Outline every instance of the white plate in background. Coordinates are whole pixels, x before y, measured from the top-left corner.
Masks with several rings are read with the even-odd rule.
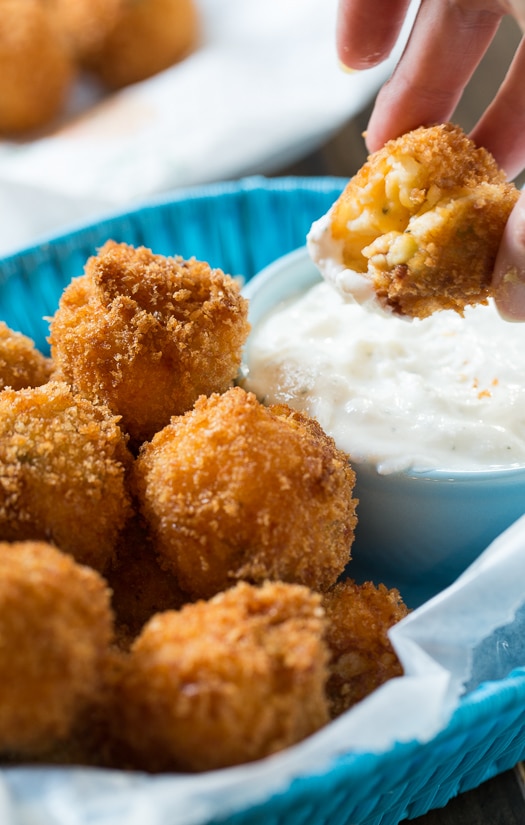
[[[202,27],[201,45],[185,60],[150,79],[105,97],[90,81],[78,83],[71,98],[69,109],[59,125],[36,140],[0,142],[0,255],[31,243],[41,235],[177,187],[275,171],[319,146],[334,131],[368,105],[392,69],[401,44],[387,62],[371,70],[349,74],[339,68],[335,48],[336,0],[196,0],[201,7]]]

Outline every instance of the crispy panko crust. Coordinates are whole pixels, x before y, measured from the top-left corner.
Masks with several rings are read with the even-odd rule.
[[[475,145],[460,128],[448,123],[417,129],[389,142],[380,150],[373,154],[350,181],[331,211],[331,231],[333,238],[343,243],[343,261],[347,268],[364,275],[371,280],[380,303],[398,314],[423,318],[437,310],[450,309],[462,314],[466,305],[486,302],[489,295],[494,262],[505,224],[519,194],[515,186],[507,180],[488,151]]]
[[[200,398],[192,411],[175,419],[142,448],[134,467],[135,490],[140,509],[150,527],[161,564],[175,574],[183,590],[193,597],[207,598],[242,579],[256,583],[269,579],[296,582],[322,591],[334,583],[348,562],[356,519],[356,501],[352,498],[355,476],[347,457],[312,419],[283,405],[266,408],[253,395],[236,386],[225,393]]]
[[[170,416],[187,412],[200,395],[223,391],[231,386],[239,368],[242,348],[248,335],[247,302],[241,295],[238,283],[218,269],[211,269],[207,263],[155,255],[148,249],[109,241],[87,263],[84,275],[75,279],[63,292],[59,306],[50,324],[51,354],[56,366],[56,376],[70,383],[77,392],[106,405],[116,414],[122,416],[122,426],[136,445],[148,439],[170,421]]]
[[[49,380],[52,368],[51,360],[37,350],[32,340],[26,336],[9,328],[4,322],[0,321],[0,391],[6,387],[16,390],[28,387],[40,386]]]
[[[46,0],[42,4],[75,61],[85,60],[99,46],[115,24],[123,7],[129,0]]]
[[[69,55],[46,13],[45,4],[40,0],[2,0],[1,6],[0,45],[0,134],[13,135],[41,127],[58,114],[66,99],[75,71]]]
[[[107,410],[73,394],[65,383],[50,382],[42,387],[18,390],[4,389],[0,394],[0,539],[8,541],[39,539],[50,541],[79,560],[102,571],[112,559],[119,534],[131,513],[130,497],[127,491],[127,477],[133,460],[116,418]]]
[[[45,542],[0,543],[0,751],[3,756],[32,756],[50,748],[71,734],[80,717],[97,698],[101,685],[101,675],[112,638],[113,626],[109,591],[104,580],[96,571],[78,564],[70,557]]]
[[[115,561],[107,571],[105,575],[112,592],[112,605],[115,617],[117,640],[120,647],[127,649],[147,621],[157,612],[163,612],[169,609],[179,609],[189,598],[181,592],[175,576],[160,567],[147,533],[139,518],[133,518],[128,524],[119,542]]]
[[[323,595],[323,607],[326,613],[327,629],[325,638],[330,651],[329,674],[327,689],[331,718],[336,717],[361,700],[390,678],[403,675],[402,667],[387,635],[387,630],[409,613],[397,589],[389,589],[383,584],[376,586],[370,582],[359,585],[350,579],[337,584]]]
[[[113,24],[96,49],[91,50],[85,61],[86,65],[99,76],[108,87],[115,89],[143,80],[169,67],[187,56],[196,45],[199,33],[199,16],[195,0],[121,0],[119,9]]]
[[[318,596],[302,586],[268,582],[259,588],[240,582],[236,587],[218,595],[208,602],[200,601],[153,617],[134,644],[117,686],[113,718],[117,735],[127,743],[138,765],[147,770],[205,771],[256,760],[300,741],[326,723],[328,716],[325,692],[327,651],[323,639],[323,614]]]

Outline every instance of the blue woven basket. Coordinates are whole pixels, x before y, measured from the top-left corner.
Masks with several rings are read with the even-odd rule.
[[[150,247],[157,253],[202,259],[232,275],[241,275],[247,280],[277,257],[304,244],[306,234],[313,220],[326,209],[341,190],[344,182],[337,179],[309,179],[283,178],[270,181],[255,176],[238,183],[226,183],[181,190],[168,198],[157,199],[131,211],[110,216],[96,223],[79,227],[0,260],[0,317],[12,328],[31,336],[39,348],[45,348],[48,325],[43,318],[54,313],[62,288],[73,277],[82,274],[85,262],[107,239]]]
[[[109,238],[152,248],[154,252],[201,258],[233,275],[241,275],[247,280],[272,260],[304,244],[306,234],[312,222],[327,210],[344,185],[342,179],[251,178],[242,181],[184,190],[131,211],[71,230],[0,261],[0,317],[10,326],[31,336],[40,348],[45,349],[48,326],[44,318],[55,311],[60,293],[72,277],[82,274],[85,261]],[[450,798],[509,768],[525,756],[525,668],[520,668],[504,679],[484,684],[465,697],[445,730],[428,744],[399,744],[385,754],[347,754],[336,761],[328,771],[295,780],[285,793],[279,793],[261,804],[228,818],[229,825],[322,825],[392,825],[446,804]],[[208,825],[219,825],[227,820],[216,820]]]

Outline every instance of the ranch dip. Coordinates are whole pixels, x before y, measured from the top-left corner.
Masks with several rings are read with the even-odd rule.
[[[348,453],[353,463],[374,463],[382,474],[411,469],[470,470],[525,466],[525,324],[512,324],[501,320],[493,304],[468,308],[463,318],[453,311],[439,312],[428,318],[409,320],[380,314],[354,302],[347,302],[331,284],[321,281],[296,299],[281,304],[253,328],[247,347],[243,385],[266,403],[285,403],[316,418],[341,449]]]

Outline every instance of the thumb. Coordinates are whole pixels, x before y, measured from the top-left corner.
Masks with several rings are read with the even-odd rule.
[[[510,216],[505,228],[495,264],[492,284],[494,297],[496,306],[502,318],[509,321],[525,321],[525,191],[523,191]]]

